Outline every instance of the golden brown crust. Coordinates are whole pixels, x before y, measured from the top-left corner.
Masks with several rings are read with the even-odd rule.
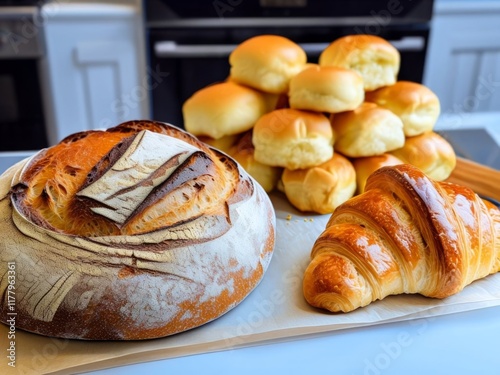
[[[301,211],[310,211],[322,214],[331,213],[342,203],[353,196],[356,189],[356,175],[352,163],[346,158],[338,153],[334,153],[334,156],[329,160],[317,166],[305,169],[291,170],[285,169],[282,176],[282,181],[285,193],[291,204]]]
[[[375,156],[355,158],[352,161],[352,163],[356,172],[357,194],[363,193],[365,188],[366,181],[371,174],[380,168],[384,166],[391,166],[404,163],[401,160],[389,153],[383,153],[385,154]]]
[[[500,210],[485,203],[468,188],[448,183],[434,182],[413,166],[404,164],[378,169],[369,178],[364,193],[353,198],[342,205],[333,213],[324,232],[318,237],[311,254],[312,260],[304,275],[303,291],[306,299],[311,305],[334,311],[350,311],[392,294],[417,293],[430,297],[443,298],[455,294],[473,281],[499,271],[500,243]],[[343,270],[335,274],[329,270]]]
[[[307,168],[321,163],[333,157],[333,132],[327,117],[320,113],[286,108],[282,108],[271,112],[261,117],[255,125],[252,140],[255,150],[255,159],[264,164],[292,169]]]
[[[435,180],[442,181],[448,178],[451,174],[456,165],[456,155],[454,149],[448,141],[438,134],[432,131],[413,137],[407,137],[404,144],[401,148],[391,151],[391,154],[395,156],[402,161],[413,165],[420,169],[430,177]]]
[[[287,92],[290,79],[304,68],[307,60],[306,54],[301,47],[292,41],[284,37],[276,35],[260,35],[248,39],[237,46],[229,56],[229,60],[231,67],[231,79],[242,84],[258,89],[265,92],[279,94]]]
[[[106,217],[95,214],[91,209],[102,204],[79,194],[83,190],[101,178],[121,157],[137,136],[137,131],[149,130],[145,123],[139,126],[133,122],[104,132],[92,132],[86,136],[80,135],[69,137],[37,157],[28,164],[20,178],[19,184],[13,187],[13,200],[18,210],[41,226],[68,234],[90,237],[108,235],[134,235],[149,232],[192,220],[199,216],[201,211],[224,215],[227,198],[235,194],[238,181],[238,168],[229,158],[216,154],[192,137],[181,135],[182,131],[176,129],[172,131],[167,130],[168,126],[157,123],[151,123],[149,129],[179,135],[191,144],[204,149],[195,152],[182,162],[175,156],[155,171],[155,175],[140,182],[141,185],[150,184],[153,178],[159,178],[161,173],[166,173],[171,167],[178,167],[171,176],[155,188],[121,225]],[[203,186],[203,194],[222,197],[219,203],[211,204],[202,199],[194,186],[190,188],[184,187],[184,194],[188,194],[190,205],[198,205],[198,210],[188,209],[185,202],[182,210],[162,210],[163,202],[175,203],[167,196],[189,181],[197,179]],[[164,211],[160,214],[151,214],[155,208]],[[245,193],[250,196],[253,192],[249,190]]]
[[[363,102],[364,98],[363,79],[356,71],[330,66],[314,66],[302,71],[291,79],[289,92],[291,108],[301,109],[321,112],[336,113],[355,109]]]
[[[18,280],[15,291],[22,302],[16,307],[18,328],[49,336],[85,339],[124,340],[161,337],[196,327],[220,316],[242,301],[259,282],[269,263],[274,246],[274,211],[267,195],[238,164],[229,157],[209,147],[184,131],[163,123],[143,121],[126,123],[106,131],[79,133],[13,167],[0,177],[0,230],[5,236],[0,242],[0,263],[15,261]],[[7,301],[2,299],[0,305],[1,316],[7,316]],[[2,284],[0,292],[3,296],[6,285]]]
[[[197,91],[189,98],[184,103],[182,109],[185,129],[196,136],[206,136],[217,139],[230,135],[238,134],[246,131],[252,128],[255,123],[262,115],[268,111],[268,101],[261,92],[234,82],[224,82],[210,85]]]
[[[375,103],[390,110],[401,118],[403,122],[405,135],[409,137],[432,131],[440,113],[440,103],[438,98],[430,89],[423,85],[418,83],[406,81],[399,81],[392,85],[383,87],[371,92],[366,93],[366,101]]]
[[[363,77],[364,87],[367,92],[385,86],[395,84],[400,66],[400,55],[397,49],[392,46],[389,42],[380,37],[372,35],[349,35],[339,38],[332,43],[320,54],[319,63],[322,66],[334,66],[357,71]]]
[[[349,157],[364,157],[378,155],[400,148],[404,145],[405,139],[402,121],[392,112],[373,103],[364,102],[361,106],[352,111],[348,111],[331,115],[331,122],[334,133],[335,142],[334,144],[335,150]]]

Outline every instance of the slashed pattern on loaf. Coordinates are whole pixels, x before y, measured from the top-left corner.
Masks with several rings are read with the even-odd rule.
[[[190,156],[198,150],[194,147],[180,140],[144,130],[137,134],[133,141],[117,162],[98,179],[78,192],[76,196],[85,196],[103,204],[99,207],[92,207],[91,210],[120,224],[124,224],[129,217],[155,188],[169,178],[176,169]],[[152,153],[151,150],[158,150]]]
[[[163,235],[171,245],[176,241],[216,238],[229,229],[230,225],[226,203],[230,198],[233,203],[247,198],[252,192],[253,187],[248,179],[240,179],[237,165],[230,159],[203,146],[193,145],[181,139],[146,129],[137,131],[108,132],[115,145],[100,145],[100,132],[92,132],[83,137],[75,137],[68,142],[75,150],[70,155],[66,142],[42,152],[30,162],[26,172],[21,174],[19,182],[13,189],[13,201],[20,213],[39,226],[73,235],[91,237],[125,236],[147,234],[172,228],[172,231]],[[188,222],[195,221],[201,217],[208,218],[205,224],[184,225]],[[210,236],[200,235],[199,229],[209,230]],[[89,154],[88,147],[98,148],[98,152]],[[110,241],[124,243],[123,238]],[[177,229],[179,225],[183,226],[182,233]]]

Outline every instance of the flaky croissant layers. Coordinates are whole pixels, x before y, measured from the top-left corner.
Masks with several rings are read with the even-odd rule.
[[[200,142],[194,137],[170,125],[156,122],[143,121],[125,123],[106,131],[89,131],[70,136],[57,145],[44,150],[12,167],[0,177],[0,264],[5,265],[1,271],[1,320],[8,319],[9,305],[6,291],[9,285],[7,264],[15,264],[16,327],[44,335],[68,338],[118,340],[162,337],[193,328],[219,317],[243,300],[260,281],[271,259],[275,237],[275,215],[268,196],[233,159]]]
[[[364,193],[353,198],[337,208],[330,218],[324,231],[314,244],[311,255],[311,262],[305,272],[303,283],[304,296],[311,305],[335,312],[348,312],[390,295],[406,293],[418,293],[427,297],[443,298],[453,295],[475,280],[500,271],[500,210],[492,204],[483,200],[468,188],[445,182],[434,182],[418,169],[410,165],[403,164],[391,167],[384,167],[373,173],[368,179]]]

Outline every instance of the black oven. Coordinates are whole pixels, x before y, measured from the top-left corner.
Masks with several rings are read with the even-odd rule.
[[[47,139],[45,129],[45,118],[43,109],[40,82],[39,62],[44,53],[42,23],[39,18],[39,2],[20,1],[14,2],[0,0],[0,152],[26,150],[36,150],[47,146]]]
[[[250,37],[261,34],[275,34],[284,36],[300,44],[307,53],[309,62],[316,62],[322,50],[336,38],[351,34],[375,34],[387,39],[399,49],[402,61],[399,79],[421,82],[428,41],[433,0],[237,0],[191,1],[145,0],[145,9],[150,69],[165,77],[163,82],[152,90],[152,112],[154,119],[170,122],[179,126],[183,125],[181,108],[184,101],[197,90],[209,84],[226,79],[229,73],[228,56],[235,46]]]

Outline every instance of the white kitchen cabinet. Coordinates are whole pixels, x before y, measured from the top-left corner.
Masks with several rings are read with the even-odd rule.
[[[424,75],[424,84],[431,88],[439,97],[442,105],[442,111],[444,115],[459,117],[470,112],[500,111],[500,1],[437,1],[435,4],[428,52]]]
[[[148,79],[145,67],[145,53],[142,39],[140,9],[133,6],[110,4],[95,4],[83,3],[65,4],[57,2],[42,7],[44,33],[46,42],[46,55],[41,65],[49,144],[54,144],[69,134],[85,130],[104,128],[116,125],[123,121],[148,117],[149,107]]]

